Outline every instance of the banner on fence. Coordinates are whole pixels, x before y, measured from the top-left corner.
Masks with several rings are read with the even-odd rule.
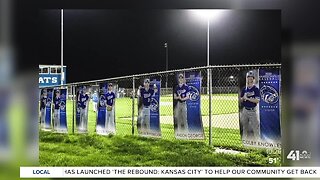
[[[76,88],[76,102],[77,106],[76,113],[76,124],[78,131],[78,133],[86,133],[88,130],[88,118],[89,100],[89,96],[87,92],[86,86],[81,86]]]
[[[114,134],[116,133],[115,118],[115,111],[116,85],[111,83],[104,83],[100,85],[100,87],[98,101],[98,108],[97,123],[96,130],[97,134],[106,135],[110,134]]]
[[[140,86],[137,93],[139,98],[138,103],[138,117],[137,126],[139,135],[143,136],[154,137],[161,137],[160,122],[160,116],[159,112],[160,102],[160,98],[161,82],[157,80],[144,79],[143,83],[144,87]]]
[[[41,129],[46,130],[51,130],[51,114],[52,96],[53,92],[52,94],[53,89],[49,88],[51,89],[41,89],[40,94],[40,117]]]
[[[68,133],[67,126],[66,106],[66,103],[67,89],[54,89],[53,98],[53,127],[54,131],[61,133]]]
[[[271,148],[281,148],[280,137],[280,89],[280,74],[279,69],[266,69],[262,68],[260,69],[255,69],[247,71],[241,71],[239,79],[240,90],[239,99],[240,131],[244,146],[250,147]]]
[[[204,139],[204,131],[202,122],[201,109],[201,92],[200,94],[201,86],[201,72],[188,72],[184,73],[180,73],[176,74],[177,80],[173,90],[173,103],[174,119],[174,123],[175,137],[178,139]]]

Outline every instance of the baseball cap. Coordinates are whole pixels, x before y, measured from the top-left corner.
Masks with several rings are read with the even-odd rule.
[[[56,93],[60,93],[60,90],[56,90]]]
[[[254,79],[254,75],[253,71],[249,71],[246,76],[249,77],[253,77]]]
[[[113,86],[113,84],[111,83],[109,83],[108,86]]]
[[[150,83],[150,79],[146,79],[145,78],[144,83]]]
[[[184,76],[181,72],[178,76],[180,79],[180,77],[183,78]]]

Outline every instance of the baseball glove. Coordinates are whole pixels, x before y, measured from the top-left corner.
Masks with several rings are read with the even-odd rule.
[[[112,111],[112,106],[107,106],[107,111]]]

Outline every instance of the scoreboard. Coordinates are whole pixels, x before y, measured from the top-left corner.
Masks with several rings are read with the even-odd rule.
[[[39,65],[39,87],[52,86],[61,84],[61,67],[60,65]],[[63,66],[63,82],[62,84],[66,84],[66,66]]]

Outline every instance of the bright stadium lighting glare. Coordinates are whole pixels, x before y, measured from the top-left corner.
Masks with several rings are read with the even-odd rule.
[[[194,13],[194,16],[200,18],[202,20],[218,21],[218,20],[222,19],[224,15],[227,10],[221,9],[211,9],[213,10],[207,9],[199,9],[195,10],[190,10],[193,15]]]

